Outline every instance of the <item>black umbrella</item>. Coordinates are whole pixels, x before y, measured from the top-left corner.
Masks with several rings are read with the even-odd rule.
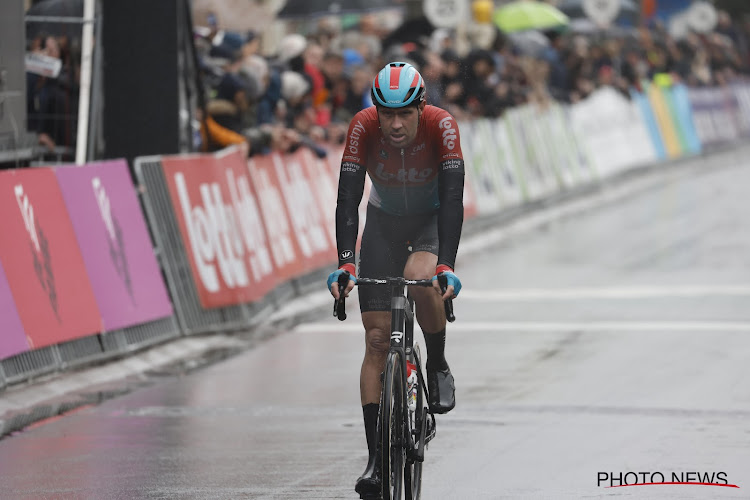
[[[404,0],[287,0],[286,4],[277,15],[280,18],[298,18],[331,15],[336,15],[348,13],[360,13],[404,6]]]
[[[28,18],[40,17],[83,18],[83,0],[43,0],[33,4],[26,13],[26,33],[27,39],[32,39],[41,34],[58,36],[65,35],[71,38],[81,38],[82,28],[82,23],[76,22],[59,22],[52,20],[41,20],[43,21],[29,20]]]

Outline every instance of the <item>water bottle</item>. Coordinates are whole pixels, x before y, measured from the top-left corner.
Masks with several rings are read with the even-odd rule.
[[[417,401],[417,385],[418,379],[416,367],[411,361],[407,361],[407,398],[409,410],[413,412],[416,411]]]

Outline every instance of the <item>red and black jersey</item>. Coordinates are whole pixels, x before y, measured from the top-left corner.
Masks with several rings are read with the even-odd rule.
[[[438,212],[438,227],[440,243],[438,264],[454,265],[463,219],[463,198],[464,164],[458,129],[455,119],[443,109],[427,105],[421,115],[416,137],[405,149],[391,146],[381,133],[376,106],[358,112],[350,123],[341,164],[337,211],[337,238],[340,264],[354,262],[354,249],[358,227],[358,206],[363,193],[365,172],[369,173],[373,187],[369,201],[371,205],[389,214],[403,216]]]

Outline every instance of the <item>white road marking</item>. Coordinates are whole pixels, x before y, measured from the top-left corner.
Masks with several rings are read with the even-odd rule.
[[[487,302],[544,300],[615,299],[690,298],[717,296],[730,296],[737,297],[750,296],[750,286],[736,285],[685,285],[683,286],[649,286],[615,287],[535,288],[523,289],[505,289],[485,290],[473,288],[463,290],[459,300],[483,301]]]
[[[449,325],[450,332],[472,333],[483,332],[539,332],[582,331],[587,332],[616,331],[620,332],[637,331],[730,332],[745,332],[750,333],[750,322],[736,321],[624,321],[556,322],[552,321],[546,322],[462,322]],[[331,317],[331,321],[302,324],[294,328],[294,331],[302,333],[363,333],[363,328],[358,319],[353,317],[345,322],[339,322]]]

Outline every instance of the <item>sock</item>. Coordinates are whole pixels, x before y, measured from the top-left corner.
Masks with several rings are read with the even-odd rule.
[[[444,355],[446,336],[446,331],[445,328],[438,332],[430,334],[425,334],[424,336],[427,349],[427,369],[431,371],[436,370],[444,370],[448,368],[448,365]]]
[[[379,410],[379,404],[373,403],[362,406],[365,431],[369,454],[371,456],[375,453],[378,439],[377,436],[377,422]]]

